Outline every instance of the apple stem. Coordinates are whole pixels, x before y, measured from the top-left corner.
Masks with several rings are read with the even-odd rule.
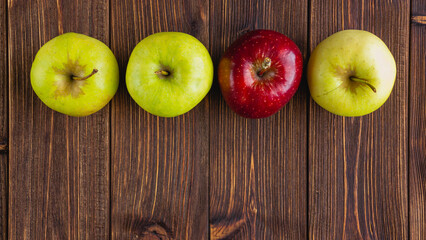
[[[267,57],[266,57],[262,63],[262,69],[258,72],[258,76],[261,77],[263,76],[266,71],[268,71],[271,65],[271,59]]]
[[[163,70],[160,70],[155,72],[156,74],[160,74],[164,76],[168,76],[170,73],[167,71]]]
[[[72,79],[75,80],[80,81],[85,80],[89,78],[98,72],[98,71],[97,69],[93,69],[93,71],[88,75],[84,77],[82,77],[72,76]]]
[[[372,85],[366,80],[361,78],[355,77],[350,77],[350,80],[357,82],[363,83],[370,87],[373,92],[376,93],[376,88]]]

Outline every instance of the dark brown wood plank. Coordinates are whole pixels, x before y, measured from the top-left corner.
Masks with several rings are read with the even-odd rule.
[[[307,239],[307,214],[306,177],[307,142],[306,115],[308,99],[308,91],[304,77],[301,86],[295,96],[279,113],[266,119],[256,120],[245,119],[236,115],[226,104],[222,97],[216,78],[210,100],[210,239]],[[289,36],[300,48],[306,61],[307,51],[308,5],[307,1],[255,1],[234,1],[223,0],[219,1],[211,1],[210,18],[210,47],[216,67],[222,54],[231,43],[247,31],[257,29],[272,29]]]
[[[112,239],[207,239],[208,229],[208,130],[209,118],[206,99],[190,112],[176,118],[163,118],[154,116],[146,112],[133,101],[126,90],[125,77],[126,65],[131,52],[138,42],[152,33],[163,31],[179,31],[191,34],[207,46],[209,42],[208,22],[209,8],[207,1],[180,0],[176,1],[163,0],[141,1],[125,1],[113,0],[111,6],[112,48],[118,59],[121,72],[121,80],[119,92],[113,100],[112,113]]]
[[[426,107],[425,91],[426,89],[426,60],[425,56],[426,50],[426,2],[413,0],[411,6],[411,15],[410,69],[410,88],[409,131],[409,187],[410,239],[415,240],[426,239]]]
[[[10,239],[109,239],[109,106],[88,117],[80,118],[69,117],[53,111],[44,105],[33,92],[30,82],[30,68],[36,53],[41,46],[52,38],[63,32],[74,31],[92,36],[108,44],[109,38],[109,4],[107,0],[98,0],[88,3],[57,0],[27,1],[23,0],[8,0],[9,26],[10,114],[10,160],[9,227]]]
[[[7,2],[3,0],[4,1],[0,1],[0,240],[4,240],[8,239],[7,233],[8,231],[8,223],[7,219],[8,207],[8,137],[8,88],[7,63]]]
[[[311,4],[310,45],[311,52],[318,43],[330,35],[342,29],[362,29],[372,32],[381,38],[389,47],[395,58],[397,66],[397,77],[393,91],[389,99],[378,111],[366,116],[354,118],[345,118],[334,115],[321,108],[312,99],[310,103],[309,138],[309,237],[313,239],[408,239],[407,169],[408,95],[409,5],[409,0],[393,1],[343,0],[313,0]]]

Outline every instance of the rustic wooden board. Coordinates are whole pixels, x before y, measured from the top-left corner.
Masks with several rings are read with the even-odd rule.
[[[188,33],[199,39],[205,46],[209,46],[209,9],[208,2],[187,0],[171,1],[166,0],[138,1],[125,1],[111,0],[112,48],[119,61],[121,73],[120,89],[113,101],[112,112],[112,239],[140,238],[145,239],[208,239],[208,130],[209,118],[206,99],[189,113],[175,118],[160,118],[147,113],[132,100],[127,91],[125,84],[125,71],[127,62],[131,52],[138,42],[152,33],[163,31],[179,31]]]
[[[284,1],[240,0],[174,0],[95,0],[90,2],[57,0],[1,0],[0,5],[0,240],[13,239],[287,239],[426,239],[426,134],[425,81],[426,5],[424,1],[411,0],[411,17],[409,0],[386,1],[352,0],[288,0]],[[160,118],[148,114],[133,101],[126,90],[124,76],[129,55],[139,41],[150,34],[161,31],[181,31],[193,35],[203,42],[212,54],[216,73],[219,60],[226,48],[246,31],[261,28],[272,29],[288,35],[301,49],[306,63],[310,53],[319,42],[338,30],[353,28],[369,30],[382,38],[394,54],[398,68],[397,78],[393,92],[383,107],[373,114],[356,118],[344,118],[328,113],[310,99],[305,76],[295,97],[277,115],[261,120],[250,120],[239,117],[228,108],[221,95],[216,76],[212,91],[204,101],[188,114],[175,118]],[[48,109],[32,91],[29,76],[32,61],[39,48],[50,39],[67,30],[84,33],[111,45],[120,65],[120,88],[111,105],[91,116],[83,118],[68,117]]]
[[[415,240],[426,239],[426,101],[425,97],[426,83],[426,61],[425,57],[426,49],[426,1],[412,1],[411,11],[412,15],[411,19],[410,66],[410,81],[409,138],[409,181],[410,231],[410,239]]]
[[[8,134],[9,130],[8,123],[8,87],[7,64],[7,1],[0,1],[0,240],[4,240],[8,239],[7,233],[8,225],[7,217],[8,209],[8,155],[7,153],[8,149]]]
[[[395,58],[397,65],[397,79],[392,93],[389,99],[377,112],[363,117],[345,118],[334,115],[321,108],[312,99],[310,103],[309,123],[309,237],[315,239],[408,239],[407,168],[408,96],[409,10],[409,1],[372,1],[312,0],[311,5],[310,48],[311,52],[319,42],[338,30],[354,28],[368,30],[379,36],[389,47]]]
[[[45,43],[62,32],[73,31],[89,35],[108,43],[109,29],[109,5],[107,0],[98,0],[85,4],[76,2],[48,0],[40,1],[8,0],[9,27],[10,113],[10,145],[9,180],[10,186],[9,201],[9,239],[109,239],[109,107],[107,107],[92,116],[81,118],[68,117],[47,108],[37,97],[32,90],[29,77],[31,65],[37,51]]]
[[[277,115],[261,120],[249,120],[238,116],[228,108],[221,95],[216,79],[211,94],[210,111],[210,239],[303,239],[307,237],[306,180],[307,139],[306,118],[308,96],[305,78],[297,94]],[[294,40],[306,59],[307,47],[308,7],[306,1],[233,1],[223,0],[221,1],[211,1],[210,14],[210,47],[216,67],[225,49],[235,40],[249,30],[265,28],[275,30],[285,34]]]

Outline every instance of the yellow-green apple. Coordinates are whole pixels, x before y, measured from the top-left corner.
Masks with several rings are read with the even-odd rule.
[[[30,75],[32,87],[37,96],[49,107],[59,112],[72,116],[87,116],[103,108],[112,98],[115,94],[117,90],[119,82],[119,71],[117,62],[115,57],[111,51],[105,44],[98,40],[85,35],[70,32],[63,34],[52,39],[42,46],[36,55],[32,66]]]
[[[269,30],[255,30],[244,35],[235,41],[226,51],[219,64],[218,77],[222,94],[230,108],[240,115],[247,118],[262,118],[270,116],[278,111],[292,98],[299,86],[303,68],[303,61],[301,53],[299,49],[295,43],[283,34]]]
[[[209,53],[202,43],[192,36],[184,33],[176,32],[161,32],[149,36],[140,41],[131,54],[128,64],[126,74],[126,82],[127,88],[131,96],[141,108],[152,114],[163,117],[174,117],[185,113],[189,111],[193,108],[204,98],[211,88],[213,77],[213,64]]]
[[[396,66],[394,58],[384,42],[380,38],[369,32],[360,30],[345,30],[336,33],[330,36],[320,43],[314,50],[309,60],[308,67],[308,84],[312,98],[323,108],[335,114],[343,116],[361,116],[373,112],[385,103],[391,93],[395,81],[396,73]]]

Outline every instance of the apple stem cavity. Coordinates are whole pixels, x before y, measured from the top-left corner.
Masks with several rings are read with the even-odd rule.
[[[259,77],[262,77],[265,73],[266,72],[268,71],[271,65],[271,59],[267,57],[266,57],[262,63],[261,70],[257,73]]]
[[[85,80],[89,78],[98,72],[98,71],[97,69],[93,69],[93,71],[88,75],[84,77],[82,77],[72,76],[73,81],[74,80],[81,81]]]
[[[361,78],[355,77],[349,77],[350,80],[353,81],[365,84],[369,87],[370,87],[373,92],[376,93],[376,88],[372,85],[366,80]]]
[[[163,76],[168,76],[170,73],[167,71],[163,70],[160,70],[155,72],[157,74],[161,74]]]

